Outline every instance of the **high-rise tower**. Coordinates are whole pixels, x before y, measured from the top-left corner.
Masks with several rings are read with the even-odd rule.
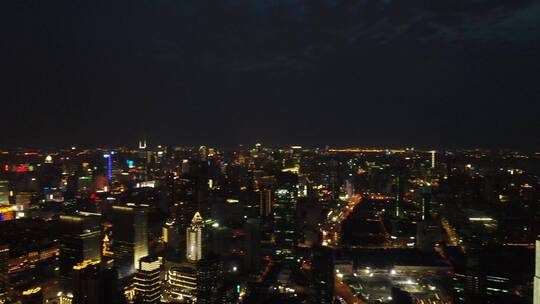
[[[334,254],[331,248],[322,246],[313,248],[312,275],[318,300],[318,303],[323,303],[332,304],[334,301],[334,277],[335,273],[334,266]]]
[[[534,284],[534,288],[533,303],[536,304],[540,304],[540,239],[536,239],[535,260],[535,269]]]
[[[102,288],[100,281],[101,266],[100,261],[86,260],[73,266],[73,303],[88,304],[97,304],[102,302],[101,292]]]
[[[0,245],[0,303],[4,303],[6,301],[8,288],[9,279],[8,275],[9,265],[9,246],[7,245]]]
[[[204,224],[203,220],[199,212],[196,212],[192,220],[190,227],[187,228],[186,237],[186,257],[188,261],[192,262],[196,262],[202,258],[202,231]]]
[[[122,278],[134,273],[135,269],[139,264],[139,259],[148,255],[147,207],[141,206],[113,206],[112,211],[112,222],[113,226],[112,233],[112,249],[115,259],[115,264],[118,268],[121,279]]]
[[[160,302],[161,288],[161,280],[160,276],[161,260],[154,256],[149,256],[139,259],[139,266],[133,282],[135,289],[135,295],[138,301],[142,303],[148,303],[152,304]]]
[[[63,233],[60,239],[60,271],[63,281],[64,288],[71,289],[73,267],[78,264],[86,260],[90,260],[101,261],[101,238],[100,215],[92,213],[81,213],[74,215],[64,215],[60,216],[60,220]]]
[[[9,181],[5,180],[0,180],[0,206],[5,205],[9,205],[10,201],[9,200],[9,190],[10,184],[9,186]]]
[[[275,254],[277,259],[294,259],[293,251],[297,241],[296,232],[296,207],[298,176],[292,173],[281,173],[277,178],[277,188],[275,192],[275,200],[273,208],[274,230],[274,235],[276,247]]]
[[[197,287],[196,291],[197,301],[198,304],[215,304],[222,303],[221,294],[223,286],[223,265],[221,260],[216,255],[210,255],[198,261],[196,266],[197,272]]]

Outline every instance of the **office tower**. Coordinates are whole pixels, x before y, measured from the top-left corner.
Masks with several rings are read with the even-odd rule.
[[[432,150],[434,151],[430,151],[431,161],[431,167],[433,170],[436,166],[436,151]]]
[[[114,266],[101,270],[100,281],[102,285],[103,299],[102,304],[126,304],[126,300],[123,289],[120,284],[117,270]]]
[[[8,275],[9,265],[9,245],[0,245],[0,303],[5,303],[9,286],[9,279]]]
[[[261,237],[260,233],[261,227],[261,222],[256,219],[248,219],[244,225],[243,229],[245,233],[244,242],[244,270],[255,272],[259,269],[262,255],[261,254]]]
[[[123,278],[134,273],[136,268],[139,264],[139,259],[148,255],[147,207],[143,206],[112,206],[112,244],[111,248],[114,254],[115,264],[118,268],[120,277]]]
[[[103,290],[100,281],[101,264],[100,261],[90,260],[86,260],[74,266],[73,267],[73,303],[80,304],[101,304],[103,300],[101,295]]]
[[[189,173],[190,169],[190,164],[188,159],[184,159],[182,160],[181,169],[181,174],[184,175]]]
[[[345,190],[347,197],[351,197],[355,195],[354,184],[350,181],[352,180],[347,179],[346,181],[345,179]]]
[[[436,221],[418,221],[416,225],[417,232],[416,235],[416,243],[415,247],[419,249],[420,251],[425,252],[430,252],[434,250],[435,245],[442,241],[441,228],[440,223]]]
[[[208,155],[206,146],[200,146],[199,149],[199,160],[204,162],[208,159],[207,158]]]
[[[139,266],[133,282],[135,293],[135,297],[139,303],[159,303],[161,294],[161,280],[160,276],[161,260],[155,256],[147,256],[139,259]]]
[[[221,304],[222,291],[223,287],[223,264],[217,255],[210,255],[202,259],[197,262],[197,284],[196,295],[198,304]]]
[[[276,247],[275,254],[277,259],[285,259],[289,260],[294,258],[293,253],[296,242],[296,208],[297,190],[298,178],[296,174],[290,173],[281,173],[277,178],[277,188],[275,192],[275,201],[273,207],[274,231],[274,235]]]
[[[536,304],[540,304],[540,241],[538,238],[535,243],[536,246],[535,251],[535,269],[534,284],[534,288],[533,303]]]
[[[12,206],[6,205],[8,206],[0,206],[0,222],[9,221],[15,220],[17,217],[16,210],[17,212],[16,206],[10,205]]]
[[[118,275],[115,268],[110,268],[102,269],[103,265],[100,261],[86,260],[73,267],[73,290],[72,299],[66,298],[63,300],[67,303],[70,301],[75,304],[126,304],[124,295],[118,281]]]
[[[197,270],[194,264],[187,263],[176,266],[170,267],[166,275],[166,289],[164,295],[165,301],[171,303],[194,303],[197,299],[196,292],[197,294]]]
[[[49,302],[46,303],[59,304],[74,304],[72,294],[60,294],[60,295],[51,299],[48,299]]]
[[[43,298],[43,291],[41,287],[34,287],[36,288],[31,288],[23,291],[21,295],[21,303],[24,304],[42,304],[44,299]]]
[[[71,276],[74,266],[86,260],[101,260],[101,238],[100,215],[91,213],[81,213],[74,215],[64,215],[60,216],[60,223],[63,233],[60,239],[60,272],[64,288],[71,289]]]
[[[179,232],[178,226],[176,222],[175,218],[169,218],[165,223],[165,224],[162,228],[162,234],[163,242],[166,243],[167,247],[178,249],[180,245],[181,239]]]
[[[395,217],[399,218],[400,217],[402,216],[402,210],[404,191],[404,179],[401,171],[400,171],[396,181],[396,199],[395,203],[396,203],[395,213]]]
[[[9,199],[9,181],[5,180],[0,180],[0,206],[4,205],[8,205],[10,204]]]
[[[296,211],[297,211],[297,243],[310,247],[314,244],[319,244],[321,235],[319,228],[320,218],[323,213],[323,207],[317,198],[303,197],[298,199]]]
[[[44,163],[47,164],[51,164],[53,163],[53,159],[51,155],[47,155],[44,160]]]
[[[264,218],[265,218],[271,215],[272,211],[272,191],[268,189],[262,189],[259,193],[260,196],[259,200],[260,200],[259,204],[260,208],[260,215]]]
[[[312,274],[315,289],[317,296],[318,303],[325,304],[332,304],[333,300],[335,280],[334,275],[335,275],[334,262],[333,250],[328,247],[319,246],[313,249]]]
[[[114,152],[109,152],[111,153],[106,153],[102,156],[106,159],[106,165],[107,179],[110,183],[112,180],[112,160]]]
[[[203,220],[199,212],[196,212],[192,220],[190,227],[187,228],[186,237],[186,257],[188,261],[192,262],[196,262],[202,258],[202,243],[203,241],[202,236],[202,232],[204,224]]]
[[[174,203],[172,208],[172,212],[175,218],[175,223],[178,227],[178,230],[183,232],[191,224],[191,220],[195,212],[195,208],[194,204],[182,201],[178,201]]]
[[[88,194],[95,190],[94,189],[94,184],[91,176],[79,176],[77,180],[77,195]]]

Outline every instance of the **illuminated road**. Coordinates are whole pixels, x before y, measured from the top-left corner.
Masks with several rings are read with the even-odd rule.
[[[344,299],[346,303],[351,304],[363,304],[366,303],[354,295],[348,285],[347,285],[342,282],[337,278],[335,280],[335,295]]]
[[[356,195],[351,197],[347,200],[347,204],[342,204],[340,208],[329,212],[326,219],[321,228],[323,236],[323,245],[331,246],[335,246],[339,245],[339,235],[341,231],[341,224],[350,214],[353,211],[354,207],[362,201],[362,195]],[[348,304],[364,304],[365,302],[355,296],[349,287],[336,277],[335,280],[335,295],[340,298]]]
[[[339,245],[339,237],[341,230],[341,225],[342,221],[346,219],[350,214],[353,211],[354,207],[362,201],[362,195],[356,195],[351,197],[347,200],[347,204],[343,204],[339,209],[330,211],[327,215],[327,220],[322,224],[321,230],[323,237],[323,245],[331,246],[335,246]]]
[[[331,246],[335,246],[339,245],[339,237],[341,230],[341,224],[351,213],[354,210],[355,206],[362,202],[363,197],[360,195],[356,195],[342,201],[340,207],[330,211],[327,215],[326,221],[322,223],[321,229],[323,236],[323,245]],[[348,304],[364,304],[365,302],[354,295],[354,294],[348,285],[344,283],[336,277],[335,280],[335,293],[336,297],[340,298]]]
[[[451,226],[451,225],[446,218],[442,218],[441,220],[441,224],[447,235],[448,241],[450,245],[454,246],[458,246],[463,250],[461,251],[465,252],[465,247],[459,238],[456,232],[454,227]]]

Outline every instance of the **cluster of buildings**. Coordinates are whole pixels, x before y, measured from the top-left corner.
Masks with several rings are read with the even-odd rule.
[[[136,148],[110,148],[42,150],[18,149],[0,151],[0,303],[337,303],[533,303],[534,289],[540,287],[534,252],[537,232],[540,196],[540,154],[481,150],[443,151],[404,149],[323,148],[243,146],[233,149],[194,147],[149,146],[143,139]]]

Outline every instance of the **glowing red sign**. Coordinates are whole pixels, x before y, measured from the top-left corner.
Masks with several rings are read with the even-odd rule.
[[[19,173],[23,173],[29,171],[29,170],[28,166],[24,165],[18,165],[15,170],[15,172]]]

